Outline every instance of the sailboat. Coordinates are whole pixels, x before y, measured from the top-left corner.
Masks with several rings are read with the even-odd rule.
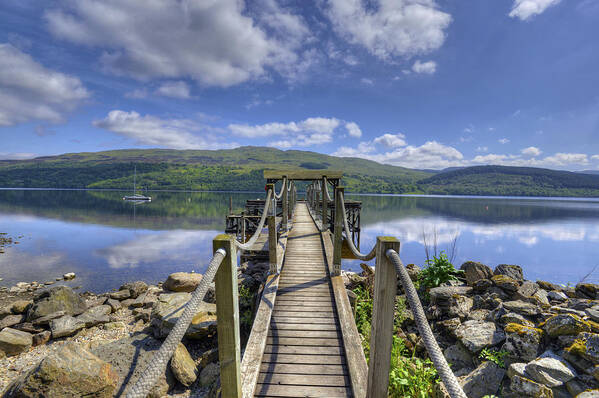
[[[135,166],[134,173],[134,178],[133,195],[129,196],[125,196],[124,195],[123,200],[132,201],[151,201],[151,197],[138,194],[136,194],[136,168]]]

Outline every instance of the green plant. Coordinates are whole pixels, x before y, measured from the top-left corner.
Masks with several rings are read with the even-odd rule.
[[[440,286],[443,283],[453,280],[457,280],[459,275],[463,274],[463,270],[456,270],[447,257],[447,256],[443,250],[438,257],[433,255],[433,258],[426,261],[428,266],[421,271],[419,275],[419,279],[421,286],[428,288],[432,288]]]
[[[490,349],[485,348],[480,352],[479,357],[481,359],[488,360],[494,363],[503,368],[505,368],[505,364],[503,359],[509,352],[504,350],[500,350]]]
[[[251,330],[252,326],[253,318],[253,310],[254,296],[249,288],[240,283],[238,295],[240,315],[240,323],[243,329],[247,330]]]
[[[415,357],[413,352],[411,357],[405,357],[406,349],[403,340],[394,335],[393,342],[391,360],[391,366],[389,378],[389,396],[395,398],[405,397],[416,398],[426,398],[432,395],[432,390],[436,382],[437,372],[430,360],[425,360]]]

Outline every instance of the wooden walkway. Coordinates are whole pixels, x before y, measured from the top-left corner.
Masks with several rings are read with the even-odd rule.
[[[298,203],[295,209],[293,227],[289,234],[275,302],[255,392],[255,397],[351,397],[352,392],[341,330],[336,308],[329,270],[322,244],[321,235],[311,217],[305,203]]]

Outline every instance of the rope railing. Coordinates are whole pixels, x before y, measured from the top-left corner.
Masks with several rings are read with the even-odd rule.
[[[404,289],[408,301],[420,334],[426,349],[445,387],[451,398],[467,398],[467,397],[448,364],[435,338],[428,322],[418,295],[409,275],[396,251],[392,249],[387,249],[385,255],[392,263]]]
[[[370,252],[366,254],[361,253],[355,246],[351,238],[347,216],[345,211],[344,194],[341,192],[338,193],[341,206],[339,211],[341,211],[343,216],[343,221],[344,229],[346,236],[346,240],[351,251],[356,258],[364,261],[368,261],[373,259],[376,255],[376,246],[372,248]]]
[[[287,181],[287,178],[284,178],[282,182],[282,184],[280,192],[277,195],[275,191],[275,199],[279,200],[281,199],[285,189]]]
[[[256,230],[250,239],[244,243],[242,243],[236,240],[234,242],[237,248],[244,250],[249,250],[257,240],[261,233],[264,226],[270,204],[272,193],[273,193],[271,189],[269,189],[266,198],[263,212],[260,221]]]
[[[156,383],[160,375],[165,373],[168,362],[171,358],[176,348],[181,341],[193,318],[198,311],[199,307],[202,302],[210,284],[213,280],[223,259],[226,257],[227,253],[225,249],[221,248],[215,252],[211,261],[198,286],[193,293],[182,314],[165,340],[150,362],[141,374],[126,396],[128,398],[145,398]]]

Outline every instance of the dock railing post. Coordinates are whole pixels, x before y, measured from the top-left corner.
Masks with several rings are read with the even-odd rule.
[[[283,193],[282,204],[282,227],[285,231],[287,230],[288,222],[288,216],[289,218],[288,209],[289,204],[288,199],[288,185],[289,183],[286,176],[284,176],[283,179],[283,185],[282,189]]]
[[[218,350],[220,366],[220,376],[223,398],[241,398],[241,381],[240,364],[241,360],[238,297],[237,268],[237,254],[233,236],[222,234],[215,237],[213,241],[213,252],[221,248],[225,249],[227,254],[220,265],[215,277],[215,290],[217,313]]]
[[[328,223],[328,210],[327,191],[326,193],[327,187],[327,178],[323,176],[322,181],[322,216],[321,214],[322,220],[322,229],[325,231],[329,228]]]
[[[278,272],[277,265],[277,255],[278,243],[276,225],[276,220],[275,216],[268,216],[267,220],[268,222],[268,236],[269,258],[270,274],[275,274]]]
[[[340,275],[341,264],[342,250],[342,243],[343,235],[342,237],[343,225],[343,210],[341,203],[341,196],[344,192],[344,187],[335,187],[335,206],[334,237],[333,271],[334,275],[332,276],[336,276]]]
[[[388,394],[388,389],[394,318],[394,308],[397,286],[397,275],[393,264],[386,256],[387,250],[392,249],[399,253],[400,242],[395,237],[377,237],[375,280],[370,343],[370,355],[368,375],[367,397],[372,398],[386,398]]]

